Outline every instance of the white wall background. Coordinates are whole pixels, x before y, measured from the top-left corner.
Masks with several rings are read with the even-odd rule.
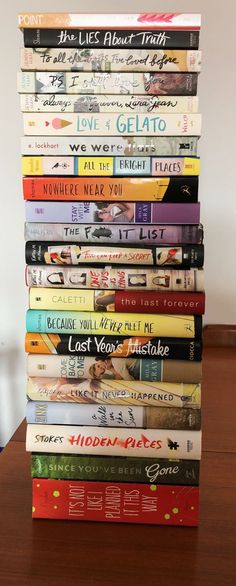
[[[200,142],[199,151],[202,158],[202,167],[200,185],[200,198],[202,206],[202,220],[205,230],[206,259],[205,263],[207,304],[205,323],[236,323],[236,154],[235,150],[236,116],[236,48],[236,4],[235,0],[226,0],[222,3],[211,0],[148,0],[145,4],[142,0],[113,2],[106,0],[87,0],[83,2],[72,0],[11,0],[3,3],[1,15],[0,60],[1,73],[0,110],[0,170],[1,192],[0,222],[1,256],[0,317],[0,446],[6,443],[24,416],[25,402],[25,390],[24,323],[27,300],[27,293],[24,284],[24,244],[23,235],[24,207],[22,199],[20,172],[20,136],[22,132],[21,116],[16,88],[16,72],[19,67],[19,49],[22,44],[21,34],[17,27],[17,12],[64,12],[127,12],[202,12],[201,48],[203,52],[203,70],[200,76],[199,89],[201,111],[203,115],[203,136]]]

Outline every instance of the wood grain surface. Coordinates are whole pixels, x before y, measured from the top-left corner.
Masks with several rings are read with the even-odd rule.
[[[201,517],[199,529],[154,526],[39,520],[31,520],[31,499],[30,456],[25,451],[25,422],[21,425],[0,456],[0,586],[9,586],[129,586],[234,586],[236,582],[236,457],[235,450],[236,364],[236,350],[232,348],[205,348],[204,355],[203,415],[203,454],[201,466]]]

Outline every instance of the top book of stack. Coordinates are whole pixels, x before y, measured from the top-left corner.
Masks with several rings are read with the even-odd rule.
[[[58,13],[22,13],[18,15],[19,28],[23,30],[25,47],[80,47],[100,48],[105,47],[118,48],[125,47],[140,48],[199,49],[199,33],[201,25],[201,14],[169,13],[116,14],[86,14]]]

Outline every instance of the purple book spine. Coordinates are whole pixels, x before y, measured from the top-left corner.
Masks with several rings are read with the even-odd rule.
[[[94,202],[57,202],[56,206],[54,202],[26,202],[26,222],[48,222],[71,223],[75,224],[92,223],[104,222],[117,225],[125,223],[130,224],[142,223],[143,224],[155,223],[168,224],[198,224],[200,220],[200,203],[179,203],[175,204],[171,203],[151,203],[147,202],[129,203],[129,207],[133,206],[133,215],[129,214],[126,221],[125,211],[121,212],[119,209],[119,202],[114,204],[110,223]]]

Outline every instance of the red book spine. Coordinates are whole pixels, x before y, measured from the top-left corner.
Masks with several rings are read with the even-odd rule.
[[[170,314],[203,315],[205,310],[205,295],[203,292],[199,293],[189,292],[169,292],[147,291],[122,291],[115,291],[115,311],[120,312],[128,311],[127,313],[137,312],[144,313],[165,313]]]
[[[156,485],[121,483],[72,481],[68,480],[36,479],[32,480],[33,492],[33,501],[32,514],[33,518],[45,518],[75,520],[134,523],[156,524],[165,525],[198,526],[199,492],[199,487],[166,485]]]

